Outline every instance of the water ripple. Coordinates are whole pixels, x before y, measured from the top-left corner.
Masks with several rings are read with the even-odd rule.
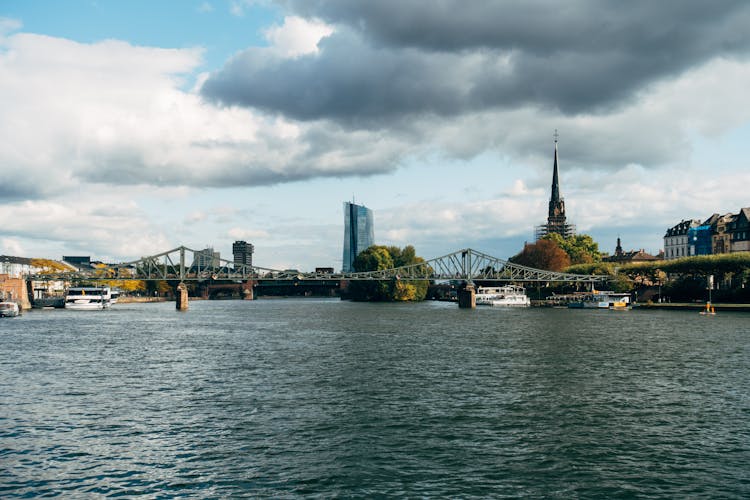
[[[177,314],[170,304],[126,305],[104,312],[30,313],[3,323],[0,347],[0,497],[7,498],[48,496],[165,497],[479,497],[626,498],[652,497],[750,498],[750,369],[749,314],[721,315],[701,323],[695,314],[550,310],[505,311],[489,309],[462,311],[449,304],[362,304],[310,299],[243,302],[193,302],[188,314]]]

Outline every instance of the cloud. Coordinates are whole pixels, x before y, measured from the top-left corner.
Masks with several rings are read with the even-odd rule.
[[[165,49],[140,47],[113,40],[87,44],[57,38],[22,33],[0,40],[0,125],[6,137],[0,144],[0,161],[5,181],[1,194],[7,200],[40,199],[65,193],[83,184],[225,187],[269,185],[315,178],[373,174],[392,170],[397,157],[408,147],[407,138],[372,132],[353,133],[323,124],[304,124],[236,107],[219,107],[184,89],[202,61],[200,49]],[[360,147],[364,142],[379,145],[374,149]]]
[[[209,13],[214,11],[214,7],[213,6],[210,2],[205,1],[199,5],[197,9],[198,13]]]
[[[2,252],[4,255],[19,256],[25,255],[22,244],[18,239],[12,238],[2,238],[0,241],[0,248],[2,248]]]
[[[147,215],[134,206],[124,207],[115,202],[110,194],[103,193],[98,196],[94,193],[87,193],[84,199],[76,203],[60,203],[48,201],[28,201],[3,205],[4,221],[2,231],[6,236],[3,240],[6,246],[5,241],[44,241],[53,242],[52,246],[56,248],[62,244],[69,252],[80,252],[97,255],[100,259],[115,260],[119,256],[137,256],[148,255],[172,248],[163,231],[148,221]]]
[[[750,5],[743,2],[682,2],[678,8],[664,3],[567,2],[563,9],[555,2],[466,2],[447,0],[425,8],[422,2],[391,0],[375,2],[340,1],[286,1],[295,13],[328,22],[337,30],[319,44],[319,53],[289,60],[268,49],[250,49],[236,56],[204,83],[204,95],[217,101],[273,111],[298,120],[330,119],[358,125],[387,126],[387,120],[416,115],[456,116],[489,108],[504,109],[532,106],[570,114],[602,113],[631,103],[646,86],[673,77],[717,57],[746,56],[750,47]]]
[[[318,53],[318,44],[321,39],[331,34],[333,30],[331,27],[321,22],[313,21],[308,21],[300,17],[295,16],[285,17],[283,26],[273,26],[265,30],[264,33],[266,38],[276,50],[286,57],[314,53]]]
[[[252,241],[262,239],[269,239],[270,235],[267,231],[263,230],[254,230],[237,227],[233,227],[227,232],[228,236],[236,240],[243,240]]]
[[[0,16],[0,39],[7,34],[18,30],[22,27],[22,23],[18,20],[10,18]]]

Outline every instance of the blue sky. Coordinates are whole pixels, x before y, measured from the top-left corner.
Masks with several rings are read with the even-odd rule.
[[[619,235],[625,248],[659,252],[665,229],[688,217],[702,219],[750,205],[745,150],[750,138],[749,6],[694,2],[623,5],[577,0],[550,17],[555,1],[426,2],[386,0],[377,2],[327,1],[4,1],[0,4],[0,172],[5,180],[0,190],[0,253],[54,258],[77,253],[108,261],[129,260],[184,245],[194,248],[212,246],[228,258],[235,238],[255,244],[255,262],[264,267],[310,269],[319,266],[340,267],[343,237],[342,202],[354,199],[375,211],[375,239],[381,244],[414,246],[426,259],[469,247],[503,258],[518,252],[546,217],[555,129],[560,133],[561,188],[570,220],[611,252]]]
[[[194,1],[102,0],[67,0],[7,1],[2,2],[3,16],[21,21],[24,31],[89,43],[110,39],[124,40],[135,45],[177,48],[199,47],[204,49],[204,70],[218,69],[233,54],[246,47],[267,44],[261,30],[283,19],[280,10],[271,6],[264,6],[259,3]]]

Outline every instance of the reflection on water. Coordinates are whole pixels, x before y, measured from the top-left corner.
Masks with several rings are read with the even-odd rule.
[[[459,310],[454,304],[357,304],[335,300],[293,299],[283,300],[192,302],[188,313],[176,313],[173,304],[119,304],[109,311],[36,311],[0,323],[0,497],[52,495],[246,496],[585,496],[748,497],[750,452],[750,314],[724,314],[706,318],[693,313],[496,309]]]

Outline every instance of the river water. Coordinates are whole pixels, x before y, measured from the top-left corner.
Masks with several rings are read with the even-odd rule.
[[[74,496],[227,497],[359,497],[750,498],[750,313],[727,313],[705,318],[694,312],[460,309],[453,303],[361,304],[328,299],[280,299],[249,301],[194,301],[187,312],[174,311],[174,304],[118,304],[109,311],[32,311],[18,318],[0,319],[0,497]]]

